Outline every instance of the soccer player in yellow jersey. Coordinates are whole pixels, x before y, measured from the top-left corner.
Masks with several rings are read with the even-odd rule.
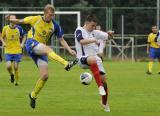
[[[156,25],[153,25],[152,28],[152,34],[151,32],[148,36],[148,43],[147,50],[147,54],[149,54],[150,61],[149,61],[148,65],[148,69],[146,73],[150,75],[151,73],[152,75],[152,68],[154,60],[155,59],[157,58],[159,62],[159,72],[158,72],[160,75],[160,47],[155,40],[156,36],[157,36],[158,30]]]
[[[55,34],[63,47],[67,49],[70,54],[75,56],[76,54],[76,52],[69,47],[67,43],[64,39],[63,36],[63,32],[61,27],[53,20],[55,11],[55,9],[51,4],[50,6],[49,4],[45,6],[44,11],[44,16],[39,16],[41,15],[35,16],[30,16],[23,19],[11,19],[8,21],[21,24],[29,24],[31,25],[31,29],[28,33],[28,36],[26,42],[26,46],[25,46],[28,53],[32,58],[39,69],[40,73],[40,77],[36,84],[34,89],[33,90],[29,95],[30,101],[30,106],[33,108],[35,108],[36,102],[36,98],[41,89],[42,89],[48,78],[48,63],[47,56],[52,60],[60,63],[63,64],[66,70],[70,70],[71,67],[77,63],[77,60],[69,62],[65,60],[56,54],[50,47],[46,45],[47,41],[50,39],[53,34]],[[8,17],[5,18],[8,19]]]
[[[13,23],[9,23],[11,24],[4,26],[2,32],[2,36],[1,40],[3,44],[3,45],[5,48],[5,53],[6,65],[11,78],[11,82],[13,83],[14,81],[16,86],[18,85],[19,75],[18,76],[19,63],[21,60],[22,48],[24,44],[25,41],[24,32],[21,26],[17,25]],[[16,16],[15,15],[11,15],[10,18],[12,19],[16,19]],[[22,45],[20,42],[20,38],[23,38]]]

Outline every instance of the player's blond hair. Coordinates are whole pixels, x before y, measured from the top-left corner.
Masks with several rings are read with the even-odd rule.
[[[16,19],[16,15],[14,14],[10,14],[9,17],[14,16]]]
[[[53,12],[54,14],[55,10],[55,7],[53,5],[49,4],[47,4],[44,8],[44,12],[47,12],[49,10]]]

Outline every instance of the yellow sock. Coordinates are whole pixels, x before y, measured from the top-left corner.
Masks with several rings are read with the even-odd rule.
[[[36,84],[35,88],[34,89],[31,93],[31,95],[33,98],[37,98],[36,97],[42,88],[43,88],[46,81],[45,81],[41,79],[39,79]]]
[[[17,84],[19,79],[19,74],[18,69],[16,72],[15,70],[15,74],[14,77]]]
[[[152,72],[153,62],[151,60],[148,64],[148,71],[151,72]]]
[[[61,57],[55,53],[54,52],[50,52],[48,55],[49,59],[53,60],[51,61],[56,61],[64,65],[65,66],[69,65],[68,64],[68,61],[65,60]]]

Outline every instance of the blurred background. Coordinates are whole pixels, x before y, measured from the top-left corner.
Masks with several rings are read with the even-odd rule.
[[[47,4],[52,4],[56,7],[56,11],[64,12],[65,11],[75,12],[80,12],[79,22],[82,27],[84,21],[84,17],[89,14],[94,14],[98,17],[99,21],[99,25],[101,26],[101,30],[105,31],[110,30],[115,30],[115,36],[113,40],[107,42],[104,54],[105,58],[109,60],[129,60],[133,61],[146,60],[148,56],[147,56],[146,52],[147,38],[148,35],[151,31],[151,26],[156,24],[159,29],[159,17],[160,19],[159,10],[159,0],[31,0],[33,1],[25,0],[0,0],[0,31],[2,31],[2,27],[9,23],[5,21],[5,15],[4,11],[14,11],[18,18],[22,18],[26,16],[33,15],[32,12],[36,11],[43,11],[43,7]],[[56,14],[55,19],[61,25],[63,29],[65,34],[65,38],[72,48],[74,48],[74,37],[73,35],[75,30],[78,25],[78,15],[70,13],[72,14]],[[66,55],[67,53],[59,44],[57,40],[55,39],[48,42],[58,54]],[[30,12],[30,14],[17,14],[18,11]],[[26,26],[22,25],[26,32],[29,30],[30,26]],[[3,47],[1,47],[2,54],[3,56]],[[24,52],[25,55],[25,49]]]

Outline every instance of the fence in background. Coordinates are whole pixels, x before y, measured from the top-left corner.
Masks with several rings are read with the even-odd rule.
[[[114,42],[113,41],[108,43],[106,48],[105,51],[105,56],[110,59],[129,59],[136,60],[140,58],[144,58],[147,57],[146,51],[147,35],[150,33],[151,29],[151,25],[156,24],[157,24],[157,8],[155,7],[58,7],[57,6],[56,11],[80,11],[81,13],[81,25],[83,25],[84,19],[86,15],[92,13],[96,15],[98,17],[99,21],[99,25],[101,25],[102,30],[114,30],[116,34],[116,38],[115,41],[117,44],[116,46]],[[56,15],[56,19],[60,24],[63,28],[65,35],[66,41],[72,46],[74,46],[74,42],[73,35],[74,31],[77,26],[77,20],[76,16],[72,15],[69,16],[65,15]],[[19,7],[12,7],[2,8],[1,6],[0,11],[43,11],[43,7],[27,7],[23,8]],[[66,52],[58,43],[56,39],[55,39],[51,45],[52,41],[49,42],[52,47],[60,54]],[[3,26],[9,23],[4,20],[4,15],[0,15],[1,22],[0,23],[0,30],[1,32]],[[28,15],[23,14],[25,15],[18,15],[18,18],[22,18]],[[26,31],[30,28],[27,26],[22,25]],[[123,37],[124,41],[124,45],[123,46],[121,42],[122,37]],[[130,45],[125,46],[130,39],[132,42],[128,44]],[[123,31],[124,35],[122,36],[122,26],[123,26]],[[122,25],[122,14],[123,16],[123,22],[124,24]],[[123,55],[121,54],[124,53]]]

